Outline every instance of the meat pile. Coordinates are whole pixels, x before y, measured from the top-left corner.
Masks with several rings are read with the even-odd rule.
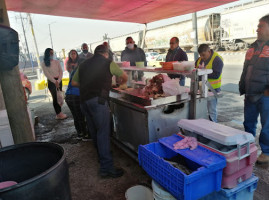
[[[162,74],[159,74],[155,76],[151,79],[150,80],[148,84],[144,89],[144,95],[150,98],[154,98],[154,99],[156,98],[165,96],[162,88],[162,83],[164,83],[164,78]]]
[[[185,138],[179,141],[174,144],[173,145],[175,150],[179,149],[183,149],[190,148],[190,150],[193,150],[197,148],[198,144],[197,139],[193,137],[185,137]]]

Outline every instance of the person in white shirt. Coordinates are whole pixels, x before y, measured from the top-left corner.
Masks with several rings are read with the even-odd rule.
[[[62,113],[61,110],[61,106],[58,104],[57,99],[57,89],[59,88],[61,92],[62,90],[62,80],[63,72],[59,61],[54,59],[54,54],[53,49],[49,48],[48,47],[45,51],[44,56],[44,62],[42,62],[42,69],[44,73],[48,80],[48,88],[52,96],[53,100],[53,106],[56,113],[56,119],[66,119],[67,117],[67,115]]]

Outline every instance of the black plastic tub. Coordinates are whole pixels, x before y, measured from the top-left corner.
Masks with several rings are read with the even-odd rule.
[[[0,200],[71,200],[69,181],[69,176],[67,162],[66,162],[64,149],[60,146],[54,143],[32,142],[33,143],[28,143],[10,146],[0,149],[0,182],[9,181],[16,181],[18,184],[2,189],[0,189]]]

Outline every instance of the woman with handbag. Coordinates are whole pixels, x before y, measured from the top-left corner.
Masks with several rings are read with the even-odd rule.
[[[62,120],[67,118],[67,115],[62,113],[61,111],[61,107],[58,102],[57,97],[57,90],[60,91],[62,91],[62,80],[63,72],[59,61],[54,59],[54,54],[53,49],[49,48],[48,47],[45,51],[44,56],[44,61],[42,64],[42,68],[44,73],[48,80],[48,88],[52,96],[53,100],[53,106],[56,113],[56,119]]]
[[[66,91],[66,95],[65,100],[73,116],[74,122],[75,127],[78,135],[78,139],[83,139],[81,140],[86,141],[90,140],[90,138],[88,132],[86,128],[86,124],[85,117],[82,112],[80,106],[80,92],[78,87],[73,87],[71,84],[73,76],[75,73],[77,69],[78,65],[78,61],[79,57],[77,51],[75,50],[71,50],[68,55],[68,60],[66,66],[67,71],[70,73],[69,79],[70,79],[67,90]]]

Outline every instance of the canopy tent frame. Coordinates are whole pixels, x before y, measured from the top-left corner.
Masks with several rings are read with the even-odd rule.
[[[168,18],[195,12],[235,1],[236,0],[164,0],[101,0],[77,0],[79,1],[68,0],[0,0],[0,25],[9,26],[9,21],[7,13],[7,10],[21,12],[51,15],[93,19],[115,21],[130,22],[146,24],[155,21]],[[12,71],[0,71],[0,82],[2,89],[4,100],[0,96],[0,101],[4,101],[8,115],[15,144],[26,142],[33,141],[31,127],[29,119],[25,101],[23,101],[24,96],[20,79],[18,65]]]

